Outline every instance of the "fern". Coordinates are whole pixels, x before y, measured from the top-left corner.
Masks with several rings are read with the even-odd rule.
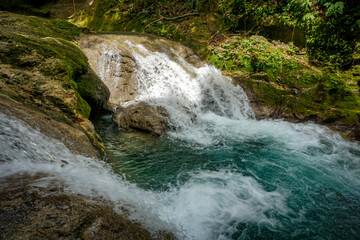
[[[303,20],[308,23],[314,22],[315,18],[315,17],[312,13],[308,13],[303,16]]]
[[[340,1],[339,1],[335,3],[331,3],[329,2],[324,4],[326,8],[327,7],[328,8],[326,13],[325,16],[329,16],[333,15],[337,16],[337,14],[343,14],[344,6],[344,2]]]

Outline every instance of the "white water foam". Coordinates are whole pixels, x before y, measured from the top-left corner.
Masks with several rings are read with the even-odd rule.
[[[138,101],[144,101],[156,106],[162,106],[167,110],[170,116],[169,122],[172,127],[176,129],[176,132],[171,132],[172,136],[182,137],[186,139],[191,139],[204,144],[210,144],[212,141],[211,136],[205,136],[204,127],[201,117],[204,113],[213,112],[218,115],[233,119],[253,118],[254,114],[249,105],[247,97],[243,90],[240,86],[234,86],[229,80],[224,78],[219,70],[212,66],[206,64],[198,69],[187,62],[173,50],[170,52],[152,52],[148,50],[142,45],[133,43],[126,41],[130,48],[135,59],[139,93],[135,100]]]
[[[273,142],[282,147],[279,151],[301,155],[304,159],[305,164],[312,167],[327,166],[325,170],[331,173],[331,167],[338,167],[339,159],[345,159],[342,165],[345,171],[337,172],[338,178],[344,181],[356,182],[360,184],[359,179],[356,175],[360,170],[360,159],[348,149],[360,149],[358,144],[344,141],[341,137],[325,127],[314,124],[293,124],[278,120],[256,120],[246,95],[242,88],[234,85],[227,79],[223,77],[220,71],[214,67],[206,64],[198,68],[190,64],[173,50],[168,53],[166,49],[162,52],[152,52],[140,44],[134,44],[127,41],[136,62],[136,70],[139,86],[139,94],[135,100],[147,102],[154,105],[163,107],[170,113],[170,125],[175,126],[175,131],[168,131],[169,136],[210,146],[220,143],[225,146],[227,141],[233,143],[238,141],[263,139]],[[314,161],[313,153],[309,154],[309,149],[317,149],[322,157],[318,160]]]
[[[242,222],[249,222],[273,226],[278,223],[266,213],[274,211],[284,214],[287,210],[284,201],[284,193],[277,191],[267,192],[253,179],[228,170],[214,171],[201,171],[191,174],[190,180],[184,184],[180,184],[166,192],[154,192],[144,190],[116,175],[112,171],[104,162],[71,153],[61,142],[47,137],[16,119],[0,113],[0,150],[1,154],[0,171],[0,179],[18,175],[28,175],[33,176],[41,173],[46,175],[37,180],[35,185],[44,187],[51,186],[56,182],[64,184],[66,192],[82,194],[93,197],[101,197],[107,200],[114,202],[118,210],[122,207],[128,208],[132,213],[131,217],[141,222],[151,230],[165,229],[174,232],[179,239],[226,239],[225,233],[229,234],[234,233],[236,224]]]

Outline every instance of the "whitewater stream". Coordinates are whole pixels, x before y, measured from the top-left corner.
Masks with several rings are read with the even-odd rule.
[[[72,154],[61,142],[48,138],[19,120],[0,112],[0,179],[21,174],[33,175],[44,173],[34,184],[44,187],[56,181],[63,184],[67,192],[103,198],[113,202],[119,212],[125,206],[131,213],[131,218],[141,222],[145,227],[154,232],[162,228],[171,232],[180,239],[358,239],[360,235],[360,145],[343,139],[325,127],[313,124],[293,124],[279,120],[256,120],[243,90],[238,86],[233,86],[215,67],[207,65],[197,68],[191,65],[174,52],[154,52],[141,45],[128,41],[128,45],[135,59],[139,92],[133,101],[146,101],[152,105],[164,107],[169,114],[169,130],[165,136],[155,138],[140,132],[126,132],[112,123],[110,115],[96,116],[93,121],[106,146],[105,161]],[[120,66],[109,62],[119,60],[108,51],[111,46],[104,46],[107,50],[103,55],[99,69],[95,69],[102,78],[115,69],[109,70],[109,66]]]

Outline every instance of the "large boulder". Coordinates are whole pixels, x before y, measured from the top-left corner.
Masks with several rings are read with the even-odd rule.
[[[145,131],[155,136],[163,135],[167,127],[168,117],[168,113],[164,108],[152,106],[144,102],[133,104],[125,108],[119,107],[116,111],[113,116],[113,120],[122,128],[127,129],[135,129]]]
[[[87,57],[73,41],[82,32],[79,28],[63,20],[50,20],[8,13],[0,11],[0,97],[2,109],[39,129],[48,135],[64,142],[72,151],[88,156],[100,156],[105,148],[100,137],[96,132],[93,125],[88,119],[92,110],[98,109],[106,110],[110,92],[93,71],[87,61]]]

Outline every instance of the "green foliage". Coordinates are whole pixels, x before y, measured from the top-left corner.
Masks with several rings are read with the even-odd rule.
[[[323,5],[327,7],[327,10],[325,16],[330,17],[328,16],[335,15],[335,16],[343,14],[344,6],[344,2],[339,1],[339,2],[334,3],[330,2],[327,2]]]
[[[217,47],[212,47],[208,59],[217,67],[222,70],[230,72],[233,71],[245,71],[253,73],[265,73],[267,77],[266,80],[284,84],[290,87],[300,88],[313,86],[318,78],[316,73],[311,73],[310,68],[304,63],[299,63],[299,60],[295,58],[295,48],[292,44],[288,45],[284,44],[280,44],[276,45],[268,42],[265,38],[258,36],[253,36],[248,38],[238,37],[234,37]]]
[[[346,0],[342,1],[326,0],[291,0],[287,1],[283,0],[274,1],[234,0],[220,0],[219,5],[219,13],[223,15],[224,19],[224,23],[228,26],[228,31],[235,32],[248,31],[250,25],[254,27],[250,28],[255,31],[263,26],[279,23],[299,28],[306,32],[308,42],[309,54],[314,60],[321,64],[335,69],[345,67],[351,63],[352,55],[356,42],[359,38],[360,34],[360,5],[357,0]]]
[[[241,80],[251,88],[259,102],[263,105],[283,109],[284,112],[295,116],[299,118],[304,118],[315,116],[327,122],[339,121],[350,125],[358,122],[360,114],[360,98],[339,74],[321,72],[309,66],[300,60],[297,56],[298,49],[292,44],[270,43],[265,38],[257,36],[250,37],[234,37],[217,46],[212,46],[208,59],[216,66],[231,75],[240,74],[245,77]]]

